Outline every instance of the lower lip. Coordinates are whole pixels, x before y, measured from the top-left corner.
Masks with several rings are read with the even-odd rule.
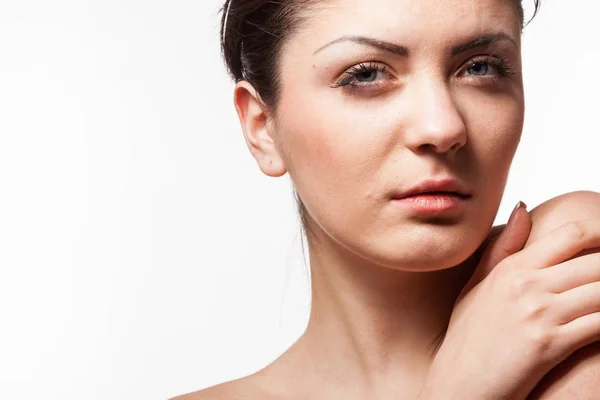
[[[399,199],[394,199],[394,202],[400,204],[410,206],[415,211],[422,213],[431,213],[436,214],[449,212],[458,210],[464,206],[471,197],[446,194],[418,194],[420,195],[411,196]]]

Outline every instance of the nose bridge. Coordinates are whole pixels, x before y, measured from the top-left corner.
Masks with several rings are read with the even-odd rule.
[[[448,83],[441,78],[424,76],[413,82],[412,96],[414,107],[411,107],[411,124],[406,130],[406,144],[415,151],[427,148],[433,148],[436,152],[441,153],[457,150],[466,143],[466,127],[462,116],[457,106]]]

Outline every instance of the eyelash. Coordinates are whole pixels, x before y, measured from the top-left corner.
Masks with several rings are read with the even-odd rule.
[[[374,84],[362,82],[356,82],[356,78],[361,74],[368,72],[373,72],[377,71],[386,74],[387,70],[387,66],[376,62],[370,62],[366,63],[360,63],[343,72],[345,76],[330,86],[333,88],[348,87],[353,90],[360,90],[365,87],[377,85],[377,83]],[[492,76],[479,77],[475,75],[471,75],[471,79],[478,80],[486,79],[489,82],[497,82],[500,78],[510,76],[516,74],[505,57],[498,55],[473,57],[461,71],[467,70],[479,64],[489,65],[497,69],[498,75]]]
[[[483,78],[486,79],[491,79],[495,81],[499,79],[498,77],[506,77],[514,75],[516,73],[511,67],[509,61],[505,57],[498,55],[489,55],[487,56],[481,56],[475,57],[468,62],[466,67],[462,70],[470,68],[478,64],[487,64],[493,66],[498,72],[498,76]],[[473,76],[476,80],[476,75]]]
[[[355,88],[362,86],[371,86],[370,84],[360,83],[354,83],[357,76],[366,72],[373,72],[378,71],[386,74],[387,66],[383,65],[376,62],[369,62],[367,63],[360,63],[352,67],[344,72],[344,77],[335,83],[330,86],[333,88],[337,88],[341,87],[348,86]]]

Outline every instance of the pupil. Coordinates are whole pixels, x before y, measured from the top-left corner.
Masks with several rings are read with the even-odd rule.
[[[487,73],[488,71],[488,65],[484,63],[478,62],[479,63],[475,63],[471,68],[474,74],[477,75],[483,75]]]
[[[370,82],[375,80],[376,74],[377,71],[364,71],[358,75],[359,80],[361,81],[365,81]]]

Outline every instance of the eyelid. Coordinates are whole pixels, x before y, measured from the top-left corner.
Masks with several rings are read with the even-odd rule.
[[[393,74],[390,73],[391,68],[388,64],[378,61],[373,60],[369,61],[359,62],[345,69],[342,73],[330,86],[333,88],[348,86],[354,86],[349,82],[353,79],[360,73],[366,71],[377,71],[381,72],[385,74],[389,77],[393,77]],[[375,83],[371,84],[353,85],[355,86],[369,86],[377,84]]]
[[[358,62],[351,66],[346,68],[336,80],[330,84],[330,88],[341,88],[354,92],[373,93],[381,93],[389,90],[399,83],[395,76],[395,72],[387,63],[374,60]],[[491,84],[516,73],[511,67],[512,63],[507,57],[499,54],[480,54],[469,57],[467,61],[462,63],[455,75],[461,79],[466,79],[473,84]],[[488,64],[497,70],[495,74],[475,75],[466,74],[467,70],[478,63]],[[378,71],[386,75],[385,79],[376,80],[363,82],[357,81],[357,77],[361,72]]]
[[[504,76],[508,76],[512,75],[516,73],[514,69],[512,68],[511,63],[508,58],[498,54],[482,54],[470,57],[458,70],[458,74],[461,75],[470,67],[477,63],[487,63],[495,67],[498,71],[498,75]]]

